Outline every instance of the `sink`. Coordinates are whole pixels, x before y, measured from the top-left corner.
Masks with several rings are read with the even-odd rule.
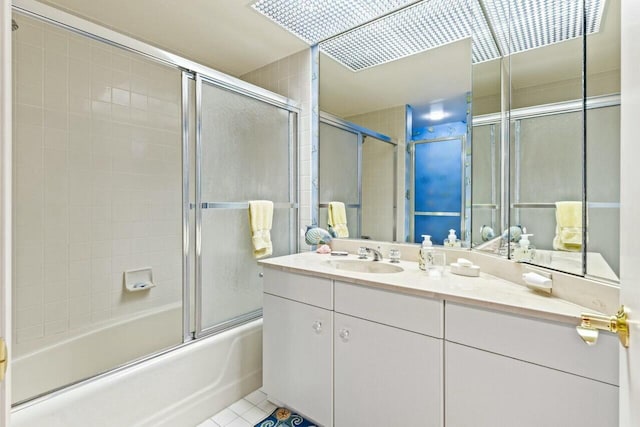
[[[358,260],[332,260],[327,262],[333,267],[338,270],[366,273],[373,273],[380,274],[395,273],[403,271],[405,270],[401,267],[393,264],[372,261]]]

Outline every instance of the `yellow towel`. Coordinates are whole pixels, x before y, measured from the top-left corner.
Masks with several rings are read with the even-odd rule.
[[[342,237],[344,238],[349,237],[349,233],[347,225],[346,211],[344,203],[335,201],[329,203],[328,214],[328,219],[327,224],[333,228],[336,233],[338,237]]]
[[[561,202],[556,202],[556,235],[553,241],[553,249],[558,250],[576,252],[582,250],[582,236],[583,232],[582,221],[582,202],[574,201],[563,201]]]
[[[270,235],[270,231],[272,227],[273,211],[273,202],[264,200],[249,201],[249,220],[252,237],[252,242],[254,250],[254,257],[257,259],[271,255],[273,250]]]

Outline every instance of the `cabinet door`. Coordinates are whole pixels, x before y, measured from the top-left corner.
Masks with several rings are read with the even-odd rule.
[[[442,426],[443,403],[442,398],[443,383],[442,372],[442,340],[349,316],[335,313],[335,374],[335,427],[400,426]]]
[[[447,427],[486,427],[507,426],[530,427],[618,427],[618,387],[560,371],[453,343],[445,342],[446,411]]]
[[[267,394],[309,418],[324,426],[332,426],[332,338],[333,324],[331,311],[270,295],[265,294],[263,312],[264,317],[263,330],[263,389]]]

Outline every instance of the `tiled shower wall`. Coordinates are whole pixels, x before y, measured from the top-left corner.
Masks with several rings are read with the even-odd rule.
[[[299,208],[300,227],[312,224],[312,163],[311,159],[312,151],[311,140],[312,118],[311,101],[312,61],[310,49],[306,49],[293,55],[284,58],[243,75],[239,77],[248,82],[289,98],[298,102],[301,108],[300,119],[300,126],[298,130],[299,146],[299,157],[298,161],[299,175]],[[301,250],[307,247],[302,236],[298,241]]]
[[[181,301],[181,102],[180,72],[125,51],[30,18],[16,16],[20,29],[13,34],[14,116],[14,275],[14,339],[17,344],[14,351],[18,354],[121,319],[138,312]],[[157,288],[131,294],[123,289],[123,271],[152,266]]]

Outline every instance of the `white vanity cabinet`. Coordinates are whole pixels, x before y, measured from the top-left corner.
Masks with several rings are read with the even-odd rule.
[[[493,427],[498,426],[547,427],[614,427],[618,426],[618,395],[617,378],[618,374],[617,337],[602,333],[596,346],[587,347],[578,336],[573,326],[455,304],[446,303],[445,379],[446,427]]]
[[[376,289],[349,284],[335,281],[334,383],[334,419],[336,427],[395,426],[443,426],[443,377],[442,302]]]
[[[263,377],[263,389],[268,396],[293,408],[303,415],[327,427],[333,425],[333,364],[333,289],[332,280],[282,272],[274,269],[264,268]]]
[[[618,340],[614,334],[601,333],[596,346],[589,347],[580,339],[573,325],[423,297],[374,287],[287,272],[265,266],[264,275],[263,388],[270,398],[288,406],[325,427],[412,426],[433,427],[616,427],[618,423]]]

